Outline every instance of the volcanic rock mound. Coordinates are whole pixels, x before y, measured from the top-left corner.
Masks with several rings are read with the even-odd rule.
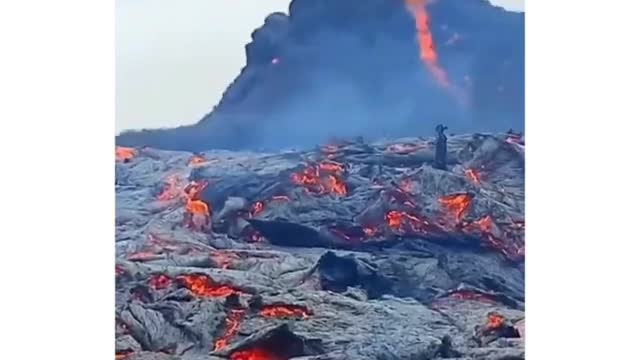
[[[445,119],[453,132],[496,131],[511,128],[520,131],[524,129],[524,14],[509,12],[493,6],[486,0],[411,1],[407,0],[291,0],[288,14],[276,13],[268,16],[264,24],[253,32],[251,42],[245,46],[247,64],[226,91],[218,104],[196,124],[170,129],[125,132],[117,137],[117,144],[124,146],[148,146],[169,150],[202,151],[214,148],[220,149],[261,151],[289,147],[307,147],[324,142],[331,136],[364,136],[370,140],[388,136],[399,137],[430,133],[436,124],[430,119]],[[434,64],[425,67],[423,49],[438,52],[427,56],[438,60],[437,70],[433,72]],[[408,8],[407,3],[421,4],[426,12],[417,17]],[[450,85],[443,87],[439,80],[445,74]],[[421,36],[431,43],[418,46]]]
[[[310,151],[273,153],[211,151],[197,154],[142,148],[118,149],[116,168],[116,358],[125,359],[428,359],[443,358],[488,359],[524,358],[524,219],[524,139],[514,134],[469,134],[449,137],[448,170],[434,169],[434,138],[412,138],[366,143],[360,139],[333,142]]]

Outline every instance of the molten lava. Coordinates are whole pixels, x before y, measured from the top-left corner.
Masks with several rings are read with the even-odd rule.
[[[490,233],[493,227],[493,222],[490,216],[488,215],[486,216],[473,222],[473,224],[477,226],[480,231],[484,233]]]
[[[164,289],[170,286],[171,284],[171,278],[163,274],[159,274],[152,276],[149,280],[149,286],[150,286],[156,290],[159,290]]]
[[[116,160],[125,162],[129,161],[135,157],[137,153],[135,149],[127,147],[121,147],[117,146],[115,152]]]
[[[233,263],[233,261],[238,259],[239,258],[236,254],[228,252],[220,251],[216,251],[212,253],[211,252],[211,257],[221,269],[228,269]]]
[[[341,164],[333,162],[324,162],[317,165],[309,165],[301,171],[291,175],[291,180],[294,184],[302,186],[309,192],[317,194],[325,194],[332,193],[342,197],[347,194],[346,185],[340,176],[344,171],[344,166]]]
[[[458,194],[446,195],[439,198],[439,202],[442,207],[452,216],[459,222],[469,209],[470,208],[473,196],[470,194],[463,193],[465,194]]]
[[[214,344],[214,351],[218,351],[227,346],[228,346],[229,342],[237,333],[239,329],[241,321],[245,314],[245,310],[241,309],[232,309],[229,314],[225,320],[225,328],[223,334],[220,339],[216,340]]]
[[[162,192],[158,197],[158,200],[163,201],[167,201],[172,200],[180,196],[181,190],[179,185],[180,181],[178,175],[172,175],[167,178],[165,182],[165,186]]]
[[[201,181],[194,181],[190,182],[184,189],[185,194],[186,192],[187,199],[194,200],[199,199],[202,192],[208,185],[208,182],[203,180],[199,180]]]
[[[498,329],[503,326],[505,322],[505,318],[501,315],[497,313],[493,312],[492,312],[488,314],[487,321],[485,326],[487,330],[491,330]]]
[[[414,215],[401,211],[392,210],[385,214],[385,220],[388,226],[392,229],[396,231],[405,232],[408,230],[414,233],[423,234],[429,230],[427,228],[429,224],[427,220],[423,219],[418,216]]]
[[[263,307],[260,311],[260,315],[265,317],[276,318],[286,318],[293,317],[297,318],[308,319],[312,312],[308,309],[302,306],[296,305],[268,305]]]
[[[207,204],[203,201],[201,200],[193,200],[189,199],[186,204],[185,209],[189,214],[196,215],[209,216],[209,208]]]
[[[252,205],[252,207],[250,211],[250,216],[253,217],[254,217],[260,213],[264,210],[264,202],[260,201],[258,201]]]
[[[321,170],[322,170],[333,173],[340,173],[344,172],[344,165],[341,164],[336,162],[330,161],[326,161],[319,164],[320,171]]]
[[[208,276],[200,274],[190,274],[186,275],[181,275],[176,278],[195,295],[201,297],[226,297],[232,294],[238,294],[242,293],[238,290],[226,285],[217,284],[211,280]]]
[[[196,155],[189,159],[188,166],[193,167],[199,167],[205,164],[206,163],[206,159],[202,156],[200,155]]]
[[[115,359],[118,360],[123,360],[129,357],[133,354],[133,351],[131,350],[127,350],[123,351],[117,352],[115,354]]]
[[[420,57],[428,69],[442,87],[449,88],[450,84],[445,71],[438,65],[438,56],[436,52],[433,37],[429,28],[429,15],[426,9],[426,0],[405,0],[408,9],[414,16],[417,35],[417,39],[420,51]]]
[[[466,169],[465,172],[465,176],[472,182],[476,184],[479,184],[480,182],[480,178],[477,172],[472,169]]]
[[[265,350],[257,348],[252,349],[244,350],[232,353],[230,357],[231,360],[283,360],[282,358],[275,355]]]

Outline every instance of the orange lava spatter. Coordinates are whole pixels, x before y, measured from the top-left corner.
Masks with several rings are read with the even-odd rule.
[[[231,360],[284,360],[284,359],[273,354],[265,350],[257,348],[252,349],[244,350],[232,353],[230,357]]]
[[[133,159],[136,155],[137,153],[135,149],[128,147],[122,147],[118,146],[115,150],[115,155],[117,160],[120,161],[127,161]]]
[[[263,317],[278,318],[284,318],[295,317],[304,319],[308,319],[312,314],[310,310],[302,306],[296,305],[268,305],[261,308],[260,313]]]
[[[232,309],[229,314],[225,320],[225,326],[223,334],[220,339],[216,340],[214,344],[214,351],[218,351],[222,349],[228,345],[230,341],[237,333],[239,329],[241,321],[245,314],[245,310],[241,309]]]
[[[195,295],[201,297],[225,297],[234,294],[238,294],[242,292],[229,286],[215,283],[214,281],[207,276],[202,274],[191,274],[187,275],[181,275],[176,278]]]

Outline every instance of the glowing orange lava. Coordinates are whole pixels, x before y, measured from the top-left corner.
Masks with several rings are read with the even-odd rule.
[[[149,286],[150,286],[156,290],[159,290],[167,288],[171,283],[171,278],[163,274],[159,274],[152,276],[149,280]]]
[[[427,232],[428,221],[417,216],[401,211],[392,210],[385,214],[385,220],[390,229],[403,232],[407,230],[406,225],[413,233],[423,234]]]
[[[376,235],[377,233],[377,229],[372,227],[363,227],[363,231],[366,237],[372,237]]]
[[[439,204],[459,222],[469,209],[470,208],[473,196],[465,193],[466,194],[458,194],[446,195],[439,198]]]
[[[505,321],[505,318],[501,315],[497,313],[493,312],[488,314],[486,325],[485,325],[488,330],[492,330],[497,329],[503,326]]]
[[[438,65],[438,57],[432,35],[429,28],[429,15],[426,9],[426,0],[405,0],[408,9],[414,16],[417,35],[417,39],[420,51],[420,57],[428,69],[440,85],[448,89],[450,85],[446,72]]]
[[[465,176],[472,182],[478,184],[480,183],[480,178],[477,172],[472,169],[466,169],[465,172]]]
[[[198,215],[209,216],[209,208],[207,204],[203,201],[201,200],[188,200],[185,209],[187,212],[193,215]]]
[[[206,159],[202,156],[200,155],[196,155],[192,157],[191,157],[188,163],[188,166],[193,167],[199,167],[205,164],[206,163]]]
[[[480,231],[484,233],[490,233],[493,227],[493,222],[490,216],[488,215],[480,219],[473,222],[480,230]]]
[[[233,263],[233,261],[238,259],[239,258],[236,254],[228,252],[220,251],[216,251],[212,253],[211,252],[211,256],[220,268],[224,269],[228,269]]]
[[[199,199],[202,192],[208,185],[208,182],[203,180],[199,180],[201,181],[193,181],[191,182],[185,187],[184,192],[186,193],[187,199],[196,200],[194,199]]]
[[[312,312],[308,309],[302,306],[296,305],[268,305],[263,307],[260,311],[260,315],[265,317],[278,318],[284,318],[293,317],[305,319],[308,319]]]
[[[401,225],[402,215],[400,212],[393,210],[395,211],[390,211],[386,214],[385,218],[389,227],[393,229],[399,229]]]
[[[115,355],[115,359],[118,360],[123,360],[129,357],[133,354],[133,351],[129,350],[125,350],[125,351],[116,352]]]
[[[245,314],[245,310],[239,309],[232,309],[229,314],[225,320],[225,328],[223,334],[220,339],[216,340],[214,344],[214,351],[218,351],[227,346],[232,338],[236,335],[239,329],[241,321]]]
[[[261,201],[257,201],[259,202],[254,203],[250,212],[251,217],[254,217],[260,213],[264,210],[264,203]]]
[[[317,194],[324,194],[331,193],[341,196],[347,195],[347,190],[346,185],[341,178],[341,175],[344,170],[344,166],[341,164],[333,162],[324,162],[317,165],[309,165],[301,171],[291,175],[291,180],[294,184],[302,186],[309,192]]]
[[[226,285],[217,284],[211,280],[208,276],[200,274],[191,274],[187,275],[181,275],[176,278],[195,295],[202,297],[225,297],[234,294],[240,294],[240,291]]]
[[[280,357],[278,357],[271,353],[265,350],[257,348],[245,350],[235,352],[231,354],[230,359],[233,360],[284,360]]]
[[[137,153],[138,152],[134,149],[129,147],[121,147],[117,146],[115,150],[115,154],[116,158],[118,161],[122,161],[124,162],[129,161],[135,157]]]
[[[181,192],[179,185],[180,181],[178,175],[170,175],[165,181],[165,186],[161,194],[158,195],[158,200],[163,201],[167,201],[172,200],[180,196]]]

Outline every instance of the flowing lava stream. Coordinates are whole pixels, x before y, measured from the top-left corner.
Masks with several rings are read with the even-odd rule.
[[[253,349],[238,351],[233,353],[230,357],[231,360],[283,360],[282,358],[275,355],[267,351],[262,349],[257,348]]]
[[[227,346],[228,346],[230,340],[236,335],[239,330],[240,325],[241,321],[245,314],[245,310],[241,309],[233,309],[225,320],[225,329],[221,338],[214,342],[214,351],[218,351]]]
[[[176,278],[183,283],[194,295],[202,297],[225,297],[234,294],[240,294],[240,291],[226,285],[215,284],[208,276],[199,274],[190,274],[179,276]]]
[[[415,20],[415,23],[418,43],[420,51],[420,57],[425,64],[427,68],[435,78],[439,85],[445,88],[450,88],[450,84],[446,73],[438,64],[438,58],[432,34],[429,28],[429,15],[426,9],[426,0],[404,0],[408,9],[412,14]]]
[[[302,306],[296,305],[268,305],[263,307],[260,311],[260,315],[265,317],[276,318],[280,318],[295,317],[304,319],[308,319],[312,314],[310,310]]]

